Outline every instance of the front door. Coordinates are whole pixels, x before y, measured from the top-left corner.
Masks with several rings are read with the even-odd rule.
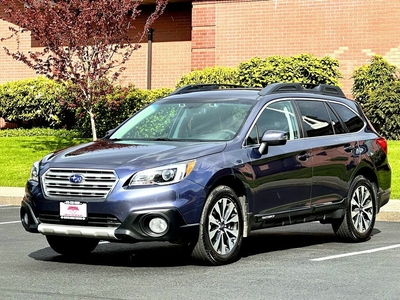
[[[300,139],[300,133],[298,124],[295,115],[292,102],[288,99],[272,103],[265,107],[259,116],[250,134],[250,139],[258,142],[253,147],[249,148],[249,153],[254,176],[253,186],[254,194],[253,213],[262,215],[266,218],[275,218],[287,212],[298,211],[302,211],[310,208],[310,200],[312,184],[312,159],[308,145],[304,139]],[[262,154],[258,152],[258,145],[262,135],[266,130],[281,130],[287,132],[289,138],[286,144],[281,146],[269,146],[266,153]]]

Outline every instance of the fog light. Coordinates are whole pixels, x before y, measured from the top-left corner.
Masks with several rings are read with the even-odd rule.
[[[167,230],[168,226],[167,222],[164,218],[158,217],[154,217],[156,218],[152,218],[149,223],[149,229],[153,232],[157,234],[161,234],[165,232]]]

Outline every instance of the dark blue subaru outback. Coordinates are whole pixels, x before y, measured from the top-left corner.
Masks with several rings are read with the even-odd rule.
[[[332,224],[333,231],[345,240],[360,242],[368,239],[373,229],[377,213],[390,197],[391,171],[387,157],[387,141],[375,131],[357,103],[347,99],[339,87],[320,85],[306,88],[298,83],[278,83],[269,85],[262,89],[230,88],[213,85],[197,85],[184,87],[150,105],[127,120],[101,140],[58,151],[48,155],[33,165],[21,209],[21,221],[26,231],[44,234],[51,248],[63,255],[80,255],[92,252],[100,241],[123,242],[165,241],[184,244],[194,258],[213,265],[227,264],[239,258],[243,239],[256,229],[314,221]]]

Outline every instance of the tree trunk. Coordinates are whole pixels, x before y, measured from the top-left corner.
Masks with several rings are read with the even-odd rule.
[[[97,140],[97,136],[95,122],[94,115],[92,111],[87,112],[89,113],[91,126],[92,131],[92,135],[93,141],[96,141]]]

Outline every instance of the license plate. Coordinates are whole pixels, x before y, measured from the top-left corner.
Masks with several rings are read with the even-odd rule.
[[[75,201],[68,201],[66,202],[60,202],[60,218],[63,219],[84,220],[87,218],[87,203],[83,203]]]

